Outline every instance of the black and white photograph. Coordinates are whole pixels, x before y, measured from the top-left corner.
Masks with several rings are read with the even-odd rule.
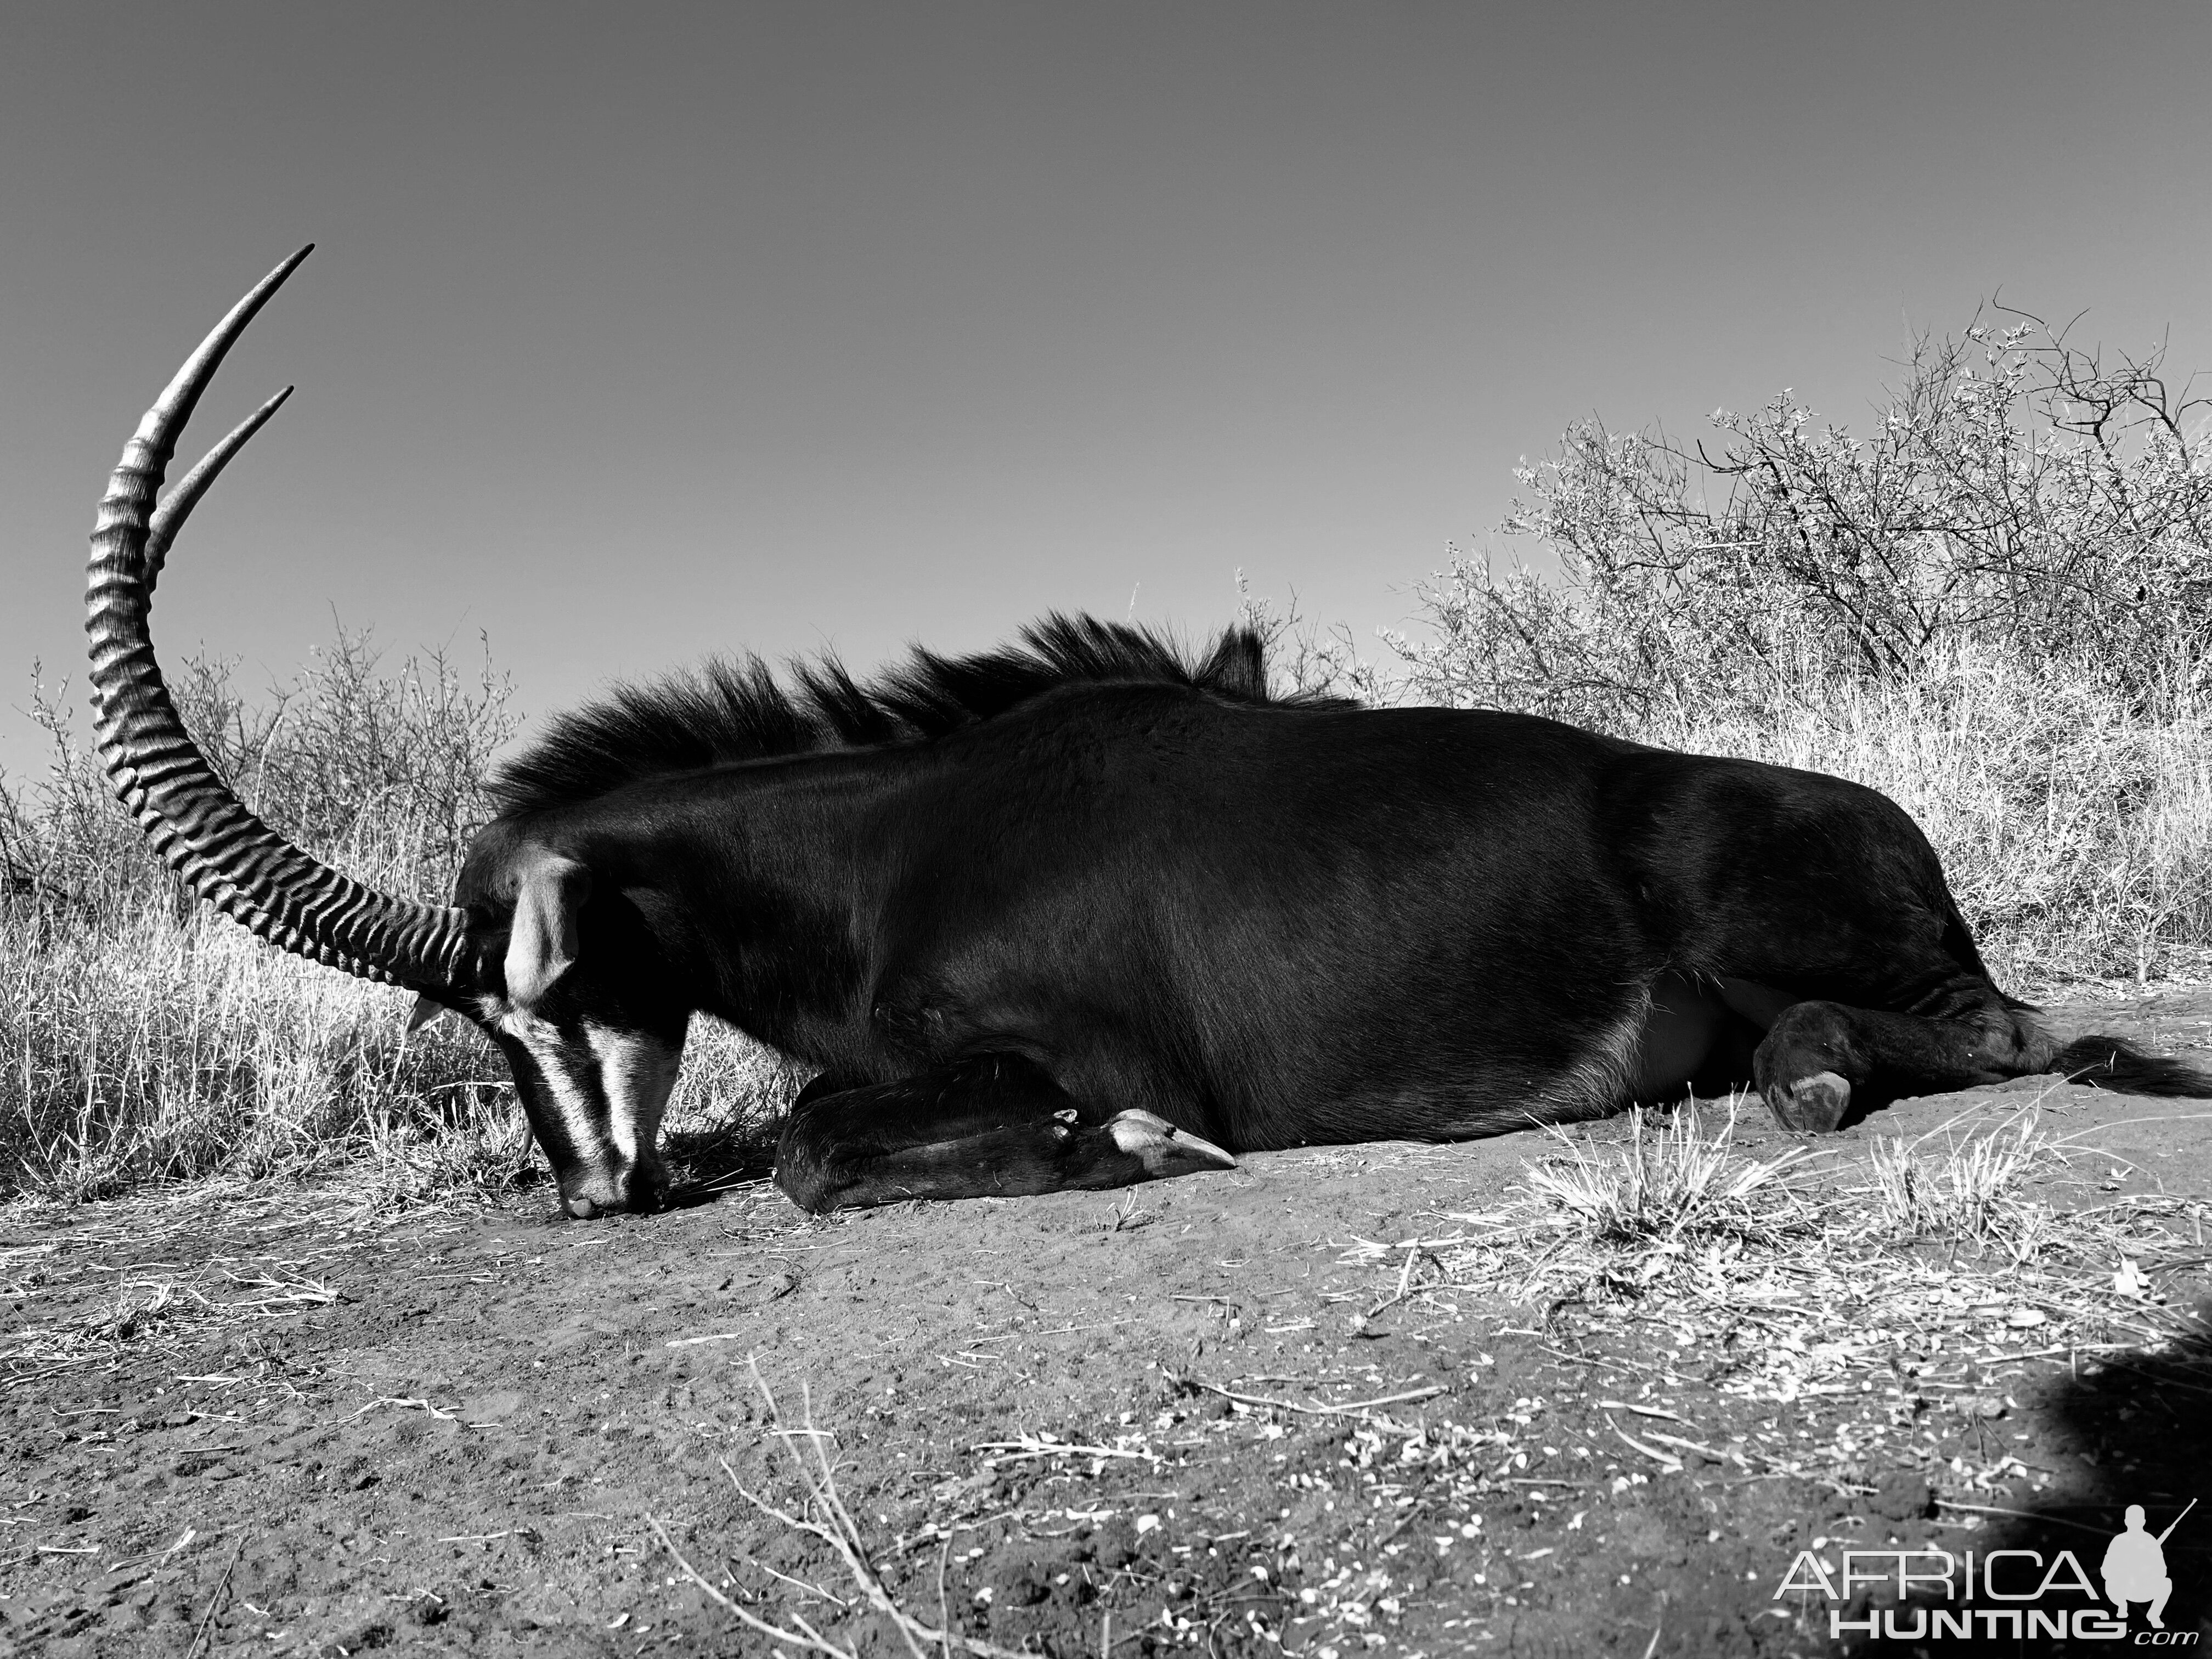
[[[1589,4],[570,0],[21,0],[0,8],[0,1659],[736,1655],[842,1659],[1791,1659],[2197,1650],[2212,1618],[2212,10],[2198,3]]]

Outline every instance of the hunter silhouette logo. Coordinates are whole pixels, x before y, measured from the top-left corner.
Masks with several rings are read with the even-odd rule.
[[[2107,1595],[2122,1620],[2128,1618],[2130,1602],[2148,1601],[2148,1621],[2154,1629],[2164,1629],[2162,1613],[2173,1588],[2164,1562],[2162,1544],[2197,1502],[2193,1498],[2179,1516],[2154,1538],[2145,1531],[2146,1512],[2142,1504],[2130,1504],[2124,1515],[2125,1530],[2115,1536],[2108,1546],[2102,1564],[2102,1577]]]
[[[2193,1498],[2162,1531],[2152,1534],[2143,1505],[2130,1504],[2124,1512],[2124,1529],[2112,1537],[2101,1560],[2102,1595],[2075,1551],[2004,1547],[1955,1553],[1936,1546],[1842,1550],[1839,1571],[1814,1548],[1801,1550],[1772,1598],[1816,1597],[1826,1603],[1831,1638],[1856,1635],[1907,1641],[2063,1639],[2124,1642],[2132,1646],[2195,1647],[2201,1638],[2199,1631],[2167,1631],[2162,1616],[2173,1589],[2163,1546],[2198,1502]],[[2148,1628],[2130,1631],[2130,1608],[2145,1605]],[[1877,1586],[1883,1602],[1866,1605]]]

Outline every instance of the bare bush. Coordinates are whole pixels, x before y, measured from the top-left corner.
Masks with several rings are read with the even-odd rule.
[[[291,683],[252,700],[234,686],[235,663],[198,653],[181,661],[168,678],[181,720],[216,769],[264,821],[318,856],[410,896],[441,900],[449,890],[471,834],[491,814],[484,784],[491,757],[519,729],[508,683],[485,661],[473,684],[442,651],[416,653],[388,671],[368,632],[341,631]],[[96,758],[71,730],[60,696],[39,684],[34,666],[31,716],[49,739],[47,775],[30,787],[0,792],[0,871],[12,891],[83,918],[108,916],[137,907],[168,881],[137,830],[115,805]]]
[[[1749,415],[1716,411],[1721,453],[1577,422],[1553,459],[1517,471],[1524,491],[1501,530],[1541,542],[1558,559],[1561,580],[1462,557],[1421,591],[1436,640],[1400,642],[1414,690],[1434,702],[1525,709],[1626,733],[1663,711],[1704,715],[1769,706],[1779,690],[1831,680],[1893,683],[1967,649],[2057,666],[2152,715],[2206,690],[2205,645],[2212,636],[2212,441],[2195,421],[2204,406],[2168,389],[2160,352],[2112,366],[2031,319],[1914,342],[1901,382],[1870,434],[1820,423],[1788,392]]]
[[[1280,608],[1267,597],[1253,593],[1243,571],[1237,572],[1237,621],[1257,635],[1267,659],[1272,690],[1281,696],[1340,697],[1370,704],[1391,702],[1398,690],[1378,665],[1360,658],[1350,629],[1341,623],[1325,628],[1302,615],[1294,592]]]
[[[1719,452],[1579,422],[1553,459],[1519,471],[1523,490],[1502,532],[1538,540],[1557,557],[1559,578],[1462,557],[1419,591],[1431,636],[1393,636],[1412,696],[1445,705],[1521,709],[1678,749],[1749,757],[1853,778],[1890,793],[1926,828],[1995,969],[2029,984],[2199,969],[2212,954],[2212,447],[2200,404],[2168,387],[2160,352],[2112,362],[2017,313],[2012,324],[1913,343],[1899,388],[1867,434],[1820,423],[1788,393],[1749,416],[1717,411]]]

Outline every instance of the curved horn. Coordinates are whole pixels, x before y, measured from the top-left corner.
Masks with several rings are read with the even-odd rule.
[[[154,653],[148,626],[153,588],[172,539],[222,467],[282,404],[289,387],[223,440],[155,512],[153,506],[180,431],[222,357],[268,298],[312,249],[312,244],[283,263],[234,307],[189,359],[143,421],[112,475],[93,532],[88,579],[88,620],[100,753],[114,793],[168,864],[217,909],[282,947],[359,975],[434,994],[465,991],[477,982],[465,911],[389,896],[350,880],[295,848],[247,811],[205,760],[180,723]]]

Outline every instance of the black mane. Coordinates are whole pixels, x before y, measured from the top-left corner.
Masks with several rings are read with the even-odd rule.
[[[710,659],[698,669],[614,690],[605,700],[554,717],[542,738],[501,767],[490,787],[502,813],[526,812],[588,799],[637,780],[738,762],[933,738],[996,716],[1059,686],[1089,684],[1151,684],[1187,687],[1248,702],[1311,704],[1338,700],[1270,694],[1262,641],[1249,627],[1231,626],[1197,662],[1162,635],[1137,626],[1055,614],[1024,629],[1020,646],[951,659],[918,647],[908,662],[863,686],[834,657],[796,665],[786,687],[758,658]]]

